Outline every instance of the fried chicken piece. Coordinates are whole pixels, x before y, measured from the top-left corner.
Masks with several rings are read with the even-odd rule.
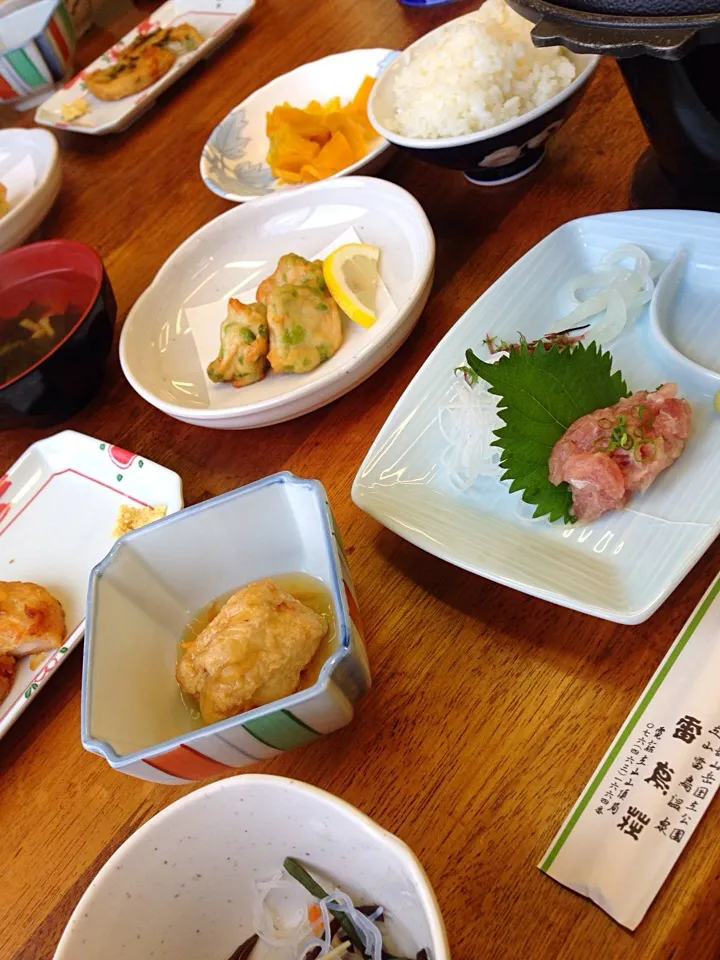
[[[233,298],[229,298],[228,313],[221,326],[220,335],[220,350],[217,358],[210,363],[207,369],[207,376],[214,382],[231,382],[233,387],[239,388],[261,380],[265,375],[267,364],[268,342],[268,331],[265,305],[258,303],[247,305]]]
[[[295,286],[290,283],[274,288],[268,299],[267,316],[271,347],[267,357],[275,373],[307,373],[335,354],[343,340],[341,316],[335,301],[329,295],[309,286]]]
[[[328,626],[323,618],[270,580],[264,580],[244,586],[228,600],[213,620],[195,639],[186,644],[176,670],[177,681],[184,692],[197,698],[204,723],[216,722],[290,695],[297,690],[302,672],[315,654]]]
[[[48,651],[60,647],[66,636],[65,616],[62,606],[45,588],[33,583],[0,581],[0,655],[9,654],[16,657]]]
[[[15,657],[5,654],[0,656],[0,703],[6,698],[10,691],[14,681],[16,665]]]
[[[120,56],[116,62],[105,68],[93,71],[84,78],[88,89],[98,99],[106,101],[115,101],[137,93],[152,85],[169,71],[176,61],[175,53],[163,46],[154,45],[146,49],[139,55]]]
[[[297,286],[309,286],[317,288],[322,295],[326,294],[327,290],[323,275],[322,260],[309,261],[293,252],[281,257],[273,274],[261,282],[257,291],[257,300],[267,306],[269,297],[275,288],[285,284],[291,284]]]

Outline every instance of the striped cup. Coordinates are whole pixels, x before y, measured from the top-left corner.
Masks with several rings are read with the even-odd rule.
[[[21,0],[7,0],[0,7],[0,103],[16,103],[26,100],[35,100],[38,95],[49,92],[67,76],[75,46],[75,32],[63,0],[39,0],[30,4],[20,5]]]

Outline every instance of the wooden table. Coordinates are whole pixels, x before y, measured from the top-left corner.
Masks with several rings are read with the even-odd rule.
[[[375,686],[346,730],[262,765],[262,771],[300,778],[346,798],[410,844],[425,865],[444,912],[454,958],[706,960],[720,956],[719,805],[711,809],[641,927],[632,936],[592,905],[540,874],[535,865],[635,700],[717,569],[720,549],[713,548],[654,617],[639,627],[622,627],[564,610],[465,573],[427,555],[380,527],[350,503],[351,480],[381,424],[424,359],[464,310],[521,255],[557,226],[577,216],[625,208],[629,174],[646,141],[615,64],[603,62],[579,109],[552,144],[549,161],[517,184],[489,190],[471,186],[462,177],[398,155],[383,173],[419,198],[438,238],[436,281],[427,309],[410,340],[382,370],[348,396],[312,415],[253,434],[251,445],[240,435],[187,427],[163,415],[133,393],[113,356],[101,395],[68,426],[143,453],[182,475],[188,505],[283,468],[324,482],[345,539],[366,623]],[[261,0],[249,24],[208,62],[188,73],[145,118],[120,137],[62,136],[64,187],[43,233],[87,241],[103,256],[119,302],[119,324],[179,242],[230,206],[204,188],[197,172],[200,149],[213,126],[254,88],[310,59],[357,46],[403,46],[434,26],[473,7],[473,2],[414,12],[391,0]],[[0,874],[0,958],[48,959],[75,904],[106,858],[145,820],[190,789],[159,786],[120,775],[79,744],[81,651],[77,649],[0,744]],[[78,60],[81,67],[149,11],[144,3],[114,28],[86,36]],[[0,473],[43,433],[11,431],[0,436]]]

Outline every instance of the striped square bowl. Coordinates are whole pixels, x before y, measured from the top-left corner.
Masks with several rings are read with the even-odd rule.
[[[28,106],[35,104],[67,76],[75,46],[75,31],[63,0],[40,0],[21,7],[16,0],[6,0],[0,7],[0,103],[17,103],[26,100]]]
[[[345,726],[353,717],[353,703],[370,689],[370,675],[353,585],[336,525],[323,487],[317,481],[300,479],[289,473],[280,473],[185,510],[123,537],[92,573],[89,590],[82,699],[82,741],[85,748],[104,757],[113,768],[142,779],[174,785],[212,777],[305,744]],[[291,696],[210,725],[196,728],[180,696],[174,675],[179,641],[193,615],[214,599],[257,579],[302,572],[321,580],[331,594],[337,629],[338,644],[325,662],[314,685]]]

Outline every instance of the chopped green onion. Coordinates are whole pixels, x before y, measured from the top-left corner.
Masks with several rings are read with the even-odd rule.
[[[612,453],[618,444],[615,441],[607,437],[601,437],[596,440],[594,445],[596,452],[607,453]]]
[[[656,443],[654,439],[646,439],[642,442],[638,442],[635,444],[634,453],[635,460],[642,463],[654,459],[657,452]],[[644,447],[651,447],[651,452],[647,454],[644,453]]]

